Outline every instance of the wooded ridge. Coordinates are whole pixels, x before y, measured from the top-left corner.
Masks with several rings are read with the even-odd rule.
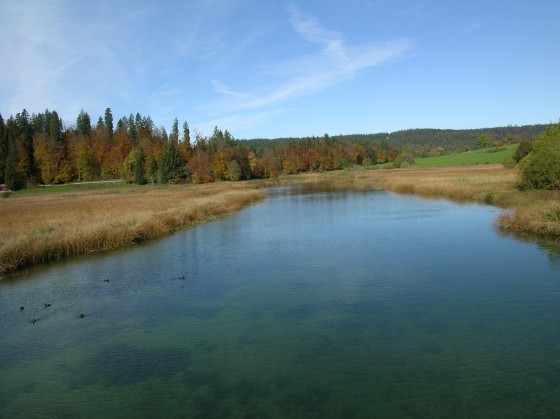
[[[80,111],[75,124],[65,124],[55,110],[31,115],[25,110],[5,120],[0,113],[0,182],[14,191],[31,185],[120,178],[128,182],[142,183],[202,183],[225,180],[232,181],[255,178],[275,177],[281,174],[335,170],[358,165],[369,166],[388,162],[409,161],[415,157],[435,156],[476,148],[478,139],[482,136],[493,144],[516,143],[522,140],[531,140],[546,130],[548,125],[515,126],[466,130],[416,129],[385,133],[292,138],[236,140],[231,134],[216,127],[209,137],[195,131],[192,137],[187,121],[183,122],[181,133],[178,118],[174,119],[170,133],[163,127],[156,127],[151,118],[137,113],[119,119],[115,126],[111,109],[107,108],[94,125],[86,111]]]

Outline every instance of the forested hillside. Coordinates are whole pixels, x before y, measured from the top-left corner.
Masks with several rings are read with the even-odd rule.
[[[297,138],[237,140],[226,130],[215,128],[210,137],[195,133],[193,139],[186,121],[179,128],[179,120],[175,118],[169,135],[164,127],[156,127],[151,118],[138,113],[120,118],[115,125],[111,109],[107,108],[104,115],[93,124],[88,113],[82,110],[77,117],[75,124],[65,124],[55,110],[31,115],[25,110],[5,120],[0,113],[0,182],[15,190],[31,185],[61,183],[117,178],[136,183],[204,182],[270,177],[309,171],[328,171],[359,165],[370,165],[436,155],[474,148],[482,135],[492,143],[517,142],[523,139],[532,139],[545,130],[546,125],[465,130],[418,129],[386,133]]]
[[[500,143],[504,142],[517,143],[524,139],[532,140],[545,131],[549,124],[535,124],[537,125],[514,126],[464,130],[438,129],[413,129],[397,131],[389,133],[338,135],[331,138],[357,143],[366,143],[370,142],[381,143],[385,141],[398,146],[411,145],[422,146],[428,151],[435,148],[444,150],[448,152],[462,151],[477,148],[477,141],[481,135],[487,135],[491,141]],[[267,139],[258,139],[246,140],[248,144],[258,147],[267,147],[271,141],[275,143],[286,143],[307,140],[318,137],[306,137],[302,138],[279,138],[271,140]]]

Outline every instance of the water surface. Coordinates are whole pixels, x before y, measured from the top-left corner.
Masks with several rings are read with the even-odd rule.
[[[271,189],[267,200],[230,217],[134,248],[24,271],[0,282],[0,417],[518,417],[552,417],[560,415],[560,274],[547,254],[536,245],[497,235],[491,224],[499,211],[492,207],[427,200],[381,192],[330,192],[307,194],[300,188]]]

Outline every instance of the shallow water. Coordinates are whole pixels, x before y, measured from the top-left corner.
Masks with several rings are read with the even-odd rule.
[[[378,192],[329,192],[310,194],[298,187],[272,189],[267,200],[235,215],[135,248],[24,271],[0,282],[0,417],[505,417],[552,417],[560,415],[560,272],[540,247],[496,234],[491,225],[499,210],[492,207],[456,204]]]

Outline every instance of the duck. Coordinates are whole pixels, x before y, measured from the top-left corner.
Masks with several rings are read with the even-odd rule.
[[[107,283],[111,281],[109,280],[111,279],[107,278],[103,281],[106,282],[107,282]]]
[[[76,317],[80,318],[84,318],[85,316],[85,314],[83,313],[80,314]]]
[[[24,309],[24,307],[22,306],[20,306],[20,311],[23,311]]]
[[[185,280],[186,279],[185,275],[181,275],[183,276],[179,276],[178,279]]]
[[[35,319],[33,319],[31,320],[32,324],[34,324],[38,321]]]
[[[45,303],[44,306],[45,309],[51,306],[51,304],[49,303]]]

